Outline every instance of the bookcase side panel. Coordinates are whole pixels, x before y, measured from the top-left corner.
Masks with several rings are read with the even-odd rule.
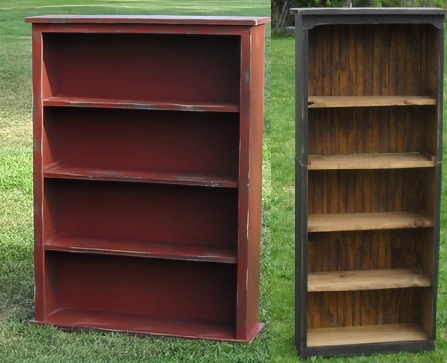
[[[262,212],[262,163],[264,119],[264,100],[265,26],[252,27],[241,34],[241,64],[240,135],[239,184],[239,222],[238,245],[238,303],[237,336],[249,340],[253,340],[263,326],[259,321],[260,275],[261,232]]]
[[[34,25],[32,31],[32,50],[33,72],[33,196],[34,194],[33,207],[34,237],[34,260],[35,268],[34,272],[35,282],[34,290],[35,308],[35,315],[34,319],[37,321],[43,321],[45,312],[45,290],[46,286],[45,277],[45,264],[43,244],[43,239],[44,211],[42,206],[42,202],[44,197],[42,171],[43,158],[42,154],[43,142],[44,144],[42,127],[43,121],[42,93],[43,73],[43,47],[42,34],[39,26]]]

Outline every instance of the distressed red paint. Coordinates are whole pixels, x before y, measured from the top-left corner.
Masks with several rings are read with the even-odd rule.
[[[69,328],[87,328],[196,338],[252,341],[263,327],[259,320],[259,268],[260,250],[265,26],[269,18],[227,17],[112,16],[85,16],[55,15],[26,18],[33,26],[35,252],[36,302],[35,322]]]

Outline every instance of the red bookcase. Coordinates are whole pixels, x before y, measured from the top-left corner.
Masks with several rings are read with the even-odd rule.
[[[67,328],[87,328],[212,339],[252,341],[263,327],[258,319],[261,210],[261,188],[265,28],[269,18],[226,17],[101,16],[74,16],[63,15],[26,18],[33,26],[34,133],[34,185],[36,306],[35,321]]]

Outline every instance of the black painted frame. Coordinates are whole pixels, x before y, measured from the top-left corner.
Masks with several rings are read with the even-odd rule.
[[[444,31],[444,23],[447,10],[435,8],[293,8],[289,10],[295,17],[296,71],[296,121],[295,150],[296,154],[295,167],[296,177],[295,196],[295,341],[299,355],[303,358],[308,358],[312,356],[340,356],[407,351],[414,352],[435,350],[436,344],[436,315],[439,255],[440,223],[440,206],[442,150],[443,98]],[[432,284],[433,288],[432,325],[431,339],[420,341],[407,341],[314,347],[307,347],[307,249],[308,167],[308,34],[311,29],[322,24],[328,25],[333,24],[425,24],[433,25],[437,29],[439,42],[439,71],[437,108],[438,122],[436,181],[436,200],[434,226],[434,272]]]

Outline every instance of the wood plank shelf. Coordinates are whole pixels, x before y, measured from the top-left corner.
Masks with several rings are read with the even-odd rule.
[[[351,291],[368,290],[391,289],[417,287],[427,287],[431,286],[431,282],[429,278],[423,274],[421,270],[399,269],[383,269],[379,270],[369,270],[341,271],[325,272],[309,273],[308,278],[308,292],[335,291]]]
[[[148,241],[115,240],[111,239],[91,238],[82,238],[66,236],[57,236],[45,242],[45,250],[84,253],[91,253],[107,255],[116,255],[166,259],[223,263],[237,264],[237,255],[236,248],[232,248],[223,246],[215,246],[203,244],[175,243]]]
[[[105,181],[115,181],[170,184],[213,187],[234,188],[238,188],[238,182],[236,177],[232,177],[217,175],[209,175],[202,173],[156,170],[151,171],[143,170],[112,170],[99,168],[83,167],[67,165],[62,163],[56,162],[45,167],[43,172],[45,178],[66,179],[92,180]]]
[[[308,108],[329,108],[352,107],[376,107],[399,106],[432,106],[437,104],[436,98],[427,96],[411,96],[404,95],[400,96],[308,96]]]
[[[143,315],[118,313],[98,311],[92,311],[80,309],[61,308],[48,315],[48,323],[58,326],[70,329],[82,329],[89,328],[110,331],[126,331],[130,333],[145,333],[150,332],[151,335],[176,336],[180,335],[187,338],[196,338],[216,340],[235,340],[235,328],[229,324],[221,324],[204,321],[176,320],[170,320],[158,319]]]
[[[386,169],[409,168],[421,168],[436,167],[436,158],[419,153],[376,153],[374,154],[345,154],[323,155],[309,155],[309,163],[308,170],[339,170],[362,169]]]
[[[230,103],[195,102],[159,101],[130,100],[118,99],[93,98],[83,97],[73,97],[54,96],[43,99],[43,106],[66,107],[78,107],[101,108],[133,109],[148,110],[177,111],[228,112],[239,113],[239,105]]]
[[[421,327],[415,324],[384,324],[380,325],[371,325],[343,327],[309,329],[307,333],[308,341],[308,346],[312,347],[333,346],[357,344],[378,343],[408,341],[427,340],[428,337]]]
[[[313,214],[308,216],[308,232],[352,231],[371,230],[393,229],[433,227],[433,219],[419,213],[403,212],[379,212],[377,213],[356,213],[334,214]]]

